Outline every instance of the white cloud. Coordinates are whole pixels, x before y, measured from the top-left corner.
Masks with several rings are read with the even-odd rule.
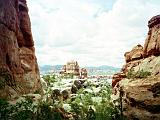
[[[32,25],[32,30],[35,41],[37,58],[40,65],[49,64],[63,64],[67,61],[71,59],[77,59],[81,66],[94,65],[103,65],[101,64],[117,66],[121,67],[124,61],[123,53],[131,49],[135,45],[139,43],[143,44],[148,30],[147,26],[147,22],[151,17],[160,13],[159,6],[160,2],[153,0],[117,0],[114,4],[112,9],[106,11],[105,6],[102,6],[102,0],[100,3],[96,0],[91,1],[91,0],[40,0],[28,0]],[[103,0],[103,4],[106,0]]]

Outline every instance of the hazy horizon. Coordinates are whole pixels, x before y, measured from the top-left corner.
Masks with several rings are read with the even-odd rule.
[[[82,67],[79,63],[79,65],[81,68],[84,67],[97,67],[106,66],[111,67],[119,68],[121,67],[117,67],[108,65],[103,64],[105,65],[100,65],[96,66],[92,65],[83,66],[82,64]],[[62,66],[66,64],[66,63],[62,64],[49,64],[41,65],[39,64],[40,67],[49,66]]]

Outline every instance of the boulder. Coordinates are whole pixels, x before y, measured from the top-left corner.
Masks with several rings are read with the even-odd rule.
[[[63,90],[62,93],[63,99],[65,100],[69,98],[70,96],[70,92],[67,90]]]
[[[89,77],[87,76],[88,72],[87,74],[87,69],[83,68],[80,70],[80,78],[83,79]]]
[[[82,88],[82,82],[81,84],[80,80],[76,80],[75,79],[74,84],[78,89]]]
[[[60,90],[59,89],[55,89],[52,91],[51,98],[53,99],[57,99],[62,95]]]
[[[74,85],[72,85],[71,89],[72,95],[73,93],[76,94],[78,90],[78,88]]]
[[[128,62],[140,59],[144,58],[143,57],[143,47],[139,44],[133,48],[130,52],[126,52],[124,56],[125,56],[126,63],[128,63]]]
[[[133,80],[125,79],[123,80],[119,83],[122,89],[121,93],[122,92],[123,93],[121,97],[122,97],[122,102],[123,114],[130,120],[138,119],[141,120],[151,120],[151,119],[155,120],[159,120],[160,118],[160,90],[159,92],[160,86],[160,81],[159,76],[155,76],[154,78],[153,76],[142,80],[143,79],[139,79]]]

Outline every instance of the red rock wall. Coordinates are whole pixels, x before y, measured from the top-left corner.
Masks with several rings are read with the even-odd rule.
[[[37,90],[41,92],[42,91],[40,82],[40,78],[39,71],[35,54],[34,48],[34,44],[32,36],[30,19],[28,13],[28,8],[26,2],[26,0],[0,0],[0,98],[4,98],[13,99],[15,96],[26,93],[32,93]]]
[[[144,49],[144,57],[147,57],[152,55],[156,55],[156,56],[160,55],[160,15],[158,15],[153,17],[149,20],[148,24],[149,30],[147,38],[145,42]]]

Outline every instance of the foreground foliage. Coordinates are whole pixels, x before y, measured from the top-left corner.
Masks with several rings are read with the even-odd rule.
[[[14,105],[9,104],[6,100],[0,99],[0,120],[60,120],[62,119],[59,113],[51,109],[50,104],[46,102],[41,102],[37,105],[34,104],[32,100],[33,99],[28,98],[24,101],[19,102]]]
[[[102,86],[101,90],[99,92],[95,93],[91,93],[81,90],[79,92],[77,97],[70,103],[71,105],[71,111],[76,114],[77,120],[121,120],[123,119],[120,114],[119,105],[118,107],[114,106],[112,102],[111,101],[111,96],[110,98],[111,93],[111,89],[109,85],[105,86]],[[101,99],[98,99],[99,98]]]
[[[88,86],[86,88],[82,88],[77,91],[76,95],[65,100],[63,100],[61,96],[56,99],[52,96],[51,98],[47,97],[53,94],[50,88],[46,94],[46,100],[42,99],[38,101],[38,103],[33,102],[33,99],[29,97],[26,97],[26,99],[13,105],[10,104],[5,100],[0,99],[0,120],[123,120],[122,115],[121,117],[119,106],[115,106],[111,101],[111,86],[105,81],[100,81],[102,82],[98,84],[100,86],[98,87],[93,83],[95,82],[87,81]],[[43,78],[47,81],[50,87],[50,83],[54,83],[57,80],[54,75],[50,76],[48,75]],[[65,108],[64,105],[65,105],[69,106]]]

